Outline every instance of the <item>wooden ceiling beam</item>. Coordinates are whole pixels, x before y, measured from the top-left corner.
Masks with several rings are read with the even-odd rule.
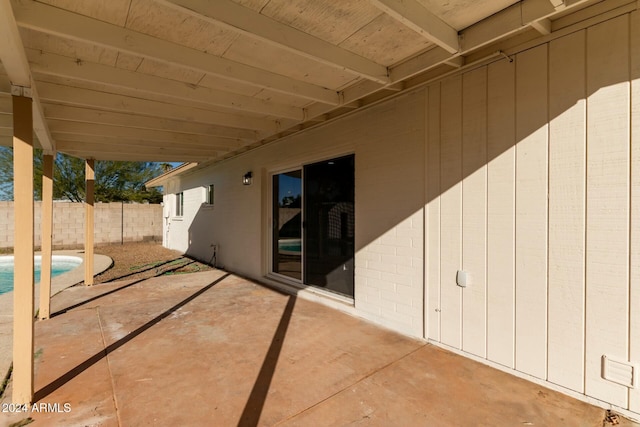
[[[394,85],[418,75],[446,64],[454,66],[461,61],[457,58],[470,53],[474,50],[492,43],[523,29],[529,28],[532,22],[547,19],[555,13],[573,8],[590,0],[575,0],[565,1],[563,7],[557,9],[547,0],[522,0],[522,1],[495,14],[460,32],[461,44],[461,50],[453,55],[441,48],[436,47],[421,54],[390,69],[390,85]],[[342,103],[347,104],[370,95],[386,87],[370,81],[362,81],[341,91],[340,95]],[[318,103],[314,103],[304,109],[309,120],[334,110],[328,106]]]
[[[118,138],[127,138],[161,142],[168,142],[176,144],[186,143],[206,147],[216,145],[222,149],[233,148],[244,143],[242,140],[200,135],[131,128],[98,124],[63,121],[49,119],[50,130],[54,134],[64,133],[66,134],[102,136],[103,135]]]
[[[354,53],[275,20],[258,12],[229,0],[160,0],[161,3],[185,13],[223,26],[253,39],[268,43],[330,66],[349,71],[359,76],[383,84],[388,83],[388,71],[386,67]]]
[[[157,38],[125,28],[34,1],[26,0],[16,4],[15,15],[18,26],[86,43],[90,43],[107,48],[155,60],[160,62],[214,75],[230,80],[260,88],[296,96],[313,101],[335,105],[339,103],[337,92],[333,90],[261,69],[253,67]]]
[[[467,53],[490,44],[506,37],[533,26],[539,31],[544,29],[544,22],[536,27],[534,23],[545,19],[559,12],[569,10],[590,0],[575,0],[563,2],[560,6],[556,6],[554,1],[547,0],[523,0],[469,27],[462,32],[462,50]]]
[[[552,31],[551,25],[551,21],[548,19],[542,19],[540,20],[531,22],[531,27],[535,29],[537,31],[542,35],[547,35],[551,33]]]
[[[227,151],[236,149],[246,144],[232,144],[218,143],[202,144],[187,142],[173,142],[149,140],[142,137],[131,136],[126,138],[118,137],[107,135],[88,135],[71,133],[57,132],[52,133],[57,136],[60,140],[64,140],[68,142],[92,142],[112,146],[120,146],[124,147],[132,145],[147,147],[149,149],[154,149],[154,147],[181,148],[188,148],[196,150],[200,149],[205,150],[213,149],[219,151]]]
[[[0,43],[0,60],[12,84],[30,89],[31,93],[33,113],[33,129],[38,138],[43,149],[49,153],[55,152],[55,142],[50,135],[40,102],[39,96],[35,86],[32,81],[31,73],[12,8],[10,0],[0,0]]]
[[[86,137],[83,139],[66,139],[62,134],[59,139],[60,143],[59,151],[70,150],[76,151],[83,150],[94,151],[103,150],[106,152],[121,153],[137,151],[139,150],[139,154],[150,153],[157,150],[166,153],[180,154],[184,151],[193,154],[207,156],[216,155],[230,150],[222,150],[215,147],[208,148],[187,146],[174,146],[174,145],[146,143],[142,141],[130,141],[114,144],[110,141],[106,142],[100,138]]]
[[[538,26],[544,29],[544,21],[554,14],[577,6],[590,0],[573,0],[560,8],[554,7],[549,0],[523,0],[471,26],[460,32],[461,50],[456,54],[452,55],[438,48],[427,51],[390,69],[390,79],[392,83],[407,79],[443,64],[451,63],[457,57],[464,55],[528,28],[537,22],[543,22]]]
[[[371,3],[391,17],[418,33],[431,42],[439,46],[451,54],[458,52],[460,48],[458,36],[458,32],[441,19],[432,13],[417,0],[370,0]]]
[[[271,132],[277,132],[280,128],[276,121],[236,114],[217,112],[179,105],[174,105],[167,103],[113,94],[86,89],[50,83],[39,82],[42,97],[43,101],[102,109],[117,112],[126,112],[136,114],[142,114],[154,117],[160,117],[211,124],[219,124],[227,126]]]
[[[44,113],[48,120],[55,119],[63,121],[109,125],[127,128],[155,130],[185,134],[212,136],[223,138],[237,139],[245,141],[256,141],[260,135],[257,131],[223,126],[213,125],[161,118],[151,117],[128,113],[120,113],[54,104],[43,103]]]
[[[148,152],[140,154],[139,152],[126,152],[126,159],[129,161],[143,161],[166,162],[192,162],[197,163],[213,159],[219,156],[205,156],[183,152],[176,154],[157,151],[158,152]],[[98,148],[93,151],[86,149],[73,150],[68,147],[61,152],[74,157],[83,158],[92,158],[96,160],[101,160],[122,161],[123,153],[111,152],[105,152]]]
[[[173,80],[94,63],[78,61],[68,57],[43,52],[33,49],[27,49],[27,54],[33,73],[45,75],[62,77],[126,89],[135,93],[159,95],[164,98],[193,102],[235,110],[291,119],[300,121],[304,118],[302,108],[278,104],[247,96],[199,86],[192,86]]]

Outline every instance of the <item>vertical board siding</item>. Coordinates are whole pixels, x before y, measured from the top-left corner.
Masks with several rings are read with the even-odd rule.
[[[456,273],[462,266],[462,169],[461,165],[462,151],[462,77],[455,77],[441,83],[441,179],[441,302],[441,339],[444,344],[460,349],[462,342],[462,290],[456,283]]]
[[[515,368],[514,354],[515,350],[515,268],[515,63],[504,60],[488,66],[488,126],[487,216],[487,358],[510,368]]]
[[[487,160],[487,71],[485,67],[464,74],[463,79],[463,118],[462,129],[463,135],[462,166],[463,180],[462,185],[463,207],[463,264],[462,268],[469,274],[470,283],[463,291],[463,333],[462,346],[463,350],[481,357],[486,357],[486,258]]]
[[[631,41],[631,102],[631,217],[631,226],[630,233],[631,243],[630,272],[630,334],[630,361],[640,361],[640,11],[632,12],[630,19]],[[629,409],[640,414],[640,388],[629,389]]]
[[[628,313],[629,277],[628,273],[629,213],[629,39],[628,16],[623,16],[589,28],[587,34],[587,89],[588,93],[587,126],[587,200],[586,303],[586,394],[623,407],[627,407],[628,390],[622,386],[601,378],[601,359],[604,354],[623,360],[628,358]]]
[[[640,413],[640,388],[632,389],[602,378],[602,355],[640,364],[640,12],[634,11],[514,55],[514,61],[500,60],[429,87],[427,104],[426,171],[427,252],[426,269],[428,338],[636,413]],[[465,269],[473,280],[465,290],[455,286],[456,270]]]
[[[427,216],[426,226],[427,232],[426,248],[427,256],[425,263],[427,269],[426,278],[426,293],[428,297],[428,304],[426,305],[428,330],[427,337],[436,341],[440,340],[440,223],[440,144],[440,84],[435,84],[428,89],[427,107],[427,168],[426,172],[427,180],[426,212]]]
[[[585,284],[584,280],[585,184],[586,117],[585,82],[585,30],[549,43],[549,106],[550,110],[549,139],[549,323],[548,380],[578,392],[584,392],[584,306]]]
[[[539,378],[546,379],[547,329],[547,159],[548,138],[547,85],[547,45],[543,45],[517,55],[516,63],[516,269],[516,369]]]

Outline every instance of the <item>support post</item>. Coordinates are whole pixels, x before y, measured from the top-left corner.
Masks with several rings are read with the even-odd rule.
[[[85,243],[84,253],[85,259],[85,277],[84,281],[86,286],[93,286],[94,259],[94,192],[95,178],[94,159],[87,159],[85,163]]]
[[[43,160],[42,195],[42,208],[41,231],[42,236],[41,243],[41,267],[40,290],[39,319],[44,320],[50,317],[51,277],[52,251],[53,215],[53,175],[54,155],[50,154],[45,154]]]
[[[30,404],[33,398],[34,377],[34,213],[33,172],[33,137],[32,104],[28,88],[12,86],[13,120],[14,182],[14,218],[15,223],[14,254],[14,292],[13,321],[13,389],[12,399],[14,404]]]

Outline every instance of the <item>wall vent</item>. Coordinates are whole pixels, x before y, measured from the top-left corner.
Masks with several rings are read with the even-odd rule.
[[[631,363],[627,361],[621,360],[603,354],[602,359],[602,378],[624,386],[630,388],[637,388],[640,384],[639,378],[640,370],[638,364]]]

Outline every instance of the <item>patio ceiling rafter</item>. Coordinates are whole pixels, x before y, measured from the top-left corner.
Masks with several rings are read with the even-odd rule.
[[[147,152],[143,154],[133,153],[127,153],[127,161],[146,161],[163,162],[188,162],[197,163],[208,160],[208,158],[201,155],[196,155],[183,152],[180,152],[177,157],[175,153],[160,151],[155,151],[151,153]],[[94,152],[97,154],[96,160],[101,160],[122,161],[122,151],[119,152],[105,151],[98,149]],[[73,157],[84,158],[88,152],[86,148],[78,150],[71,150],[69,146],[64,149],[65,153]]]
[[[460,36],[461,43],[460,50],[457,54],[451,55],[440,49],[432,49],[417,56],[390,69],[390,79],[393,83],[402,81],[441,65],[450,63],[457,57],[469,54],[515,33],[532,27],[541,32],[541,28],[545,28],[548,17],[560,11],[576,7],[590,0],[575,0],[559,9],[552,5],[549,0],[523,0],[461,31]]]
[[[34,1],[25,1],[15,4],[14,11],[18,26],[74,40],[90,43],[110,49],[213,75],[229,80],[310,100],[335,105],[339,105],[339,98],[336,91],[268,71],[243,64],[118,26]]]
[[[540,32],[545,25],[545,19],[560,11],[570,9],[587,2],[590,0],[574,0],[565,2],[559,7],[555,6],[555,2],[548,0],[521,0],[521,1],[469,27],[462,32],[461,44],[463,52],[469,52],[475,50],[528,28],[533,28]]]
[[[33,83],[29,66],[12,9],[10,0],[0,0],[0,41],[0,60],[12,84],[15,85],[30,88],[33,108],[33,128],[43,149],[48,153],[56,151],[55,142],[51,136],[44,116],[36,88]]]
[[[67,123],[108,125],[125,129],[138,129],[164,131],[170,133],[210,136],[224,138],[235,139],[243,141],[252,141],[259,138],[260,133],[254,130],[207,124],[197,123],[164,118],[144,116],[137,114],[113,112],[55,104],[43,103],[43,109],[48,119]]]
[[[142,155],[148,152],[150,147],[159,154],[170,154],[175,157],[186,156],[198,156],[200,159],[213,158],[223,150],[218,150],[214,147],[210,148],[193,148],[191,147],[187,148],[172,146],[165,146],[158,144],[146,144],[142,142],[137,143],[133,142],[126,142],[128,153]],[[70,141],[60,138],[59,142],[61,150],[70,151],[76,151],[86,153],[117,153],[122,152],[122,146],[118,144],[108,144],[100,142],[96,142],[90,138],[85,138],[80,141]]]
[[[208,147],[214,146],[220,150],[236,148],[244,144],[242,140],[236,139],[180,133],[167,132],[154,130],[127,128],[114,126],[83,123],[73,123],[65,121],[50,120],[50,124],[51,132],[55,135],[63,134],[68,135],[80,135],[122,139],[137,139],[151,142],[180,144],[180,146],[185,145]]]
[[[546,38],[563,29],[569,12],[601,8],[602,3],[592,0],[502,0],[473,10],[464,8],[465,2],[458,0],[444,4],[419,0],[368,0],[348,5],[320,1],[301,5],[273,3],[267,6],[227,0],[213,3],[202,0],[158,0],[129,9],[113,4],[113,15],[104,15],[91,3],[61,5],[29,0],[10,0],[25,44],[28,65],[39,90],[47,120],[56,128],[52,137],[75,141],[80,136],[148,140],[153,137],[177,145],[203,139],[187,135],[202,135],[235,141],[214,160],[221,160],[303,130],[434,79],[481,62],[493,60],[511,47],[506,39],[517,35],[523,41]],[[0,67],[0,93],[10,92],[5,70]],[[9,100],[0,95],[0,111],[10,112]],[[345,25],[344,29],[325,25],[329,18]],[[384,78],[371,78],[372,69],[383,70]],[[176,28],[169,38],[162,34],[170,28]],[[608,5],[620,3],[626,0],[609,0]],[[366,68],[354,73],[357,63]]]
[[[541,32],[540,27],[544,28],[546,19],[560,11],[577,7],[591,0],[574,0],[565,3],[557,9],[549,0],[523,0],[484,19],[460,32],[460,50],[456,53],[452,54],[441,48],[435,47],[389,69],[390,75],[390,85],[399,84],[416,76],[445,65],[458,69],[466,64],[465,56],[470,54],[518,32],[531,28]],[[341,91],[341,99],[343,104],[348,104],[385,89],[385,87],[370,81],[361,81]],[[331,111],[326,105],[316,103],[306,108],[308,118],[319,117]]]
[[[181,106],[177,108],[173,105],[168,103],[134,97],[45,82],[39,82],[43,101],[51,103],[58,103],[75,106],[81,106],[118,112],[139,113],[144,111],[144,115],[189,121],[208,124],[217,124],[244,129],[249,129],[276,132],[280,127],[278,121],[238,114],[214,111],[188,106]]]
[[[416,0],[369,0],[372,4],[390,16],[413,30],[451,54],[457,53],[460,49],[457,31],[438,17],[432,13],[422,4]]]
[[[80,61],[64,56],[41,52],[33,49],[27,49],[27,53],[34,75],[50,75],[126,89],[132,93],[156,95],[168,100],[177,100],[201,103],[205,105],[216,106],[233,110],[246,111],[253,113],[269,115],[296,120],[303,120],[303,110],[289,105],[279,104],[252,97],[199,86],[190,86],[174,80],[94,63]]]
[[[388,83],[388,71],[386,67],[359,55],[287,25],[274,20],[251,9],[238,4],[229,0],[158,0],[163,4],[201,19],[205,19],[257,40],[268,43],[330,66],[349,71],[361,77],[383,84]]]

